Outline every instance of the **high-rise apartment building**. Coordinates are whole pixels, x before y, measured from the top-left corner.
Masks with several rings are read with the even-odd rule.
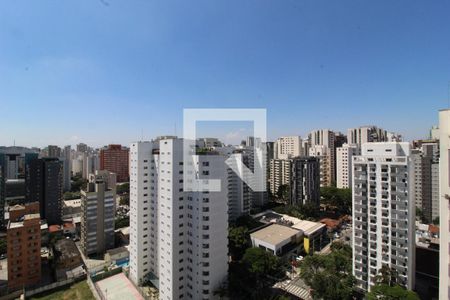
[[[63,184],[63,163],[56,158],[43,158],[32,160],[28,163],[26,173],[26,200],[29,202],[33,202],[38,201],[40,204],[40,215],[42,219],[46,219],[49,225],[56,224],[61,224],[62,212]]]
[[[8,282],[8,291],[12,291],[35,285],[39,283],[41,279],[41,235],[40,226],[39,203],[34,202],[24,205],[18,205],[11,207],[9,212],[10,220],[7,229]]]
[[[347,144],[356,144],[360,146],[365,143],[374,142],[388,142],[388,134],[386,130],[379,128],[375,126],[360,126],[362,127],[348,129],[347,134]]]
[[[426,220],[430,223],[438,217],[439,217],[439,145],[437,141],[430,140],[428,141],[420,141],[420,146],[412,151],[411,159],[414,160],[414,170],[413,197],[416,207],[420,208]]]
[[[61,148],[55,145],[49,145],[47,149],[48,155],[48,157],[55,158],[60,158],[61,156]]]
[[[360,147],[355,144],[349,145],[350,144],[345,144],[340,147],[336,149],[336,188],[351,188],[352,172],[352,160],[353,156],[360,155]]]
[[[370,290],[375,283],[375,277],[383,266],[391,267],[397,272],[399,284],[409,289],[414,289],[415,269],[415,208],[411,197],[414,172],[413,162],[410,158],[410,147],[408,143],[367,143],[362,145],[362,156],[353,156],[353,215],[352,219],[353,225],[353,273],[357,280],[356,286],[364,291]]]
[[[71,147],[72,146],[68,145],[64,147],[63,166],[63,190],[66,191],[70,191],[71,187],[71,172],[72,168],[71,151]]]
[[[290,182],[291,172],[291,160],[285,159],[272,159],[270,162],[270,167],[269,178],[270,176],[269,185],[270,191],[273,195],[277,195],[280,186],[289,186]]]
[[[285,137],[281,137],[276,140],[274,145],[275,159],[288,159],[294,157],[306,155],[303,151],[302,144],[302,140],[300,136],[287,136]]]
[[[333,186],[336,182],[336,135],[333,131],[326,129],[312,131],[309,135],[309,145],[310,143],[309,154],[310,156],[321,157],[321,167],[324,171],[322,173],[322,186]],[[341,134],[339,140],[340,143],[343,142]]]
[[[320,202],[320,164],[319,159],[312,157],[296,157],[291,160],[290,183],[290,205],[299,205],[310,204],[319,208]]]
[[[81,221],[81,248],[85,255],[89,256],[94,254],[99,255],[104,254],[106,250],[114,248],[114,224],[116,200],[116,175],[107,171],[98,171],[94,174],[90,174],[90,178],[86,190],[81,190],[81,210],[82,214]]]
[[[80,153],[88,152],[88,146],[86,144],[82,143],[78,144],[76,146],[76,150],[79,154]]]
[[[6,190],[6,176],[5,172],[6,168],[6,159],[4,154],[0,152],[0,228],[4,228],[6,226],[4,217],[5,213]]]
[[[110,145],[100,150],[100,170],[106,170],[115,173],[117,176],[117,182],[125,182],[129,180],[129,172],[128,168],[129,162],[129,150],[121,145]]]
[[[131,144],[130,157],[130,279],[138,285],[146,278],[158,284],[160,299],[211,299],[215,290],[219,288],[227,276],[228,262],[227,232],[228,226],[227,168],[225,164],[226,157],[215,151],[202,151],[201,155],[195,156],[189,162],[183,161],[183,139],[169,138],[148,142],[139,142]],[[219,179],[222,187],[220,192],[197,192],[184,190],[184,166],[185,162],[196,170],[188,175],[202,180]]]
[[[450,169],[449,165],[450,147],[450,109],[439,110],[439,147],[440,151],[439,164],[439,171],[440,183],[439,187],[440,219],[440,238],[439,271],[439,299],[449,299],[450,295],[450,262],[449,258],[450,254]]]
[[[309,148],[309,156],[314,157],[318,159],[320,163],[320,186],[325,187],[332,186],[335,181],[334,172],[333,162],[333,158],[331,149],[324,145],[314,145]]]

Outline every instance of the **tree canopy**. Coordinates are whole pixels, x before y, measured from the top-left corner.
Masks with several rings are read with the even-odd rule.
[[[384,284],[375,285],[367,295],[367,300],[420,300],[419,296],[413,291],[407,290],[402,287],[398,285],[391,286]]]
[[[250,242],[248,230],[246,227],[231,227],[229,230],[229,249],[232,259],[237,261],[241,259],[244,254],[246,249],[250,246]]]
[[[322,187],[320,190],[321,199],[321,203],[336,207],[337,212],[344,214],[351,214],[352,208],[352,194],[351,189],[341,189],[334,187]]]
[[[300,266],[300,277],[312,288],[312,295],[314,299],[335,300],[348,299],[352,299],[353,291],[353,286],[355,282],[355,279],[352,274],[352,251],[350,247],[342,243],[334,243],[337,245],[332,245],[330,254],[326,255],[313,254],[313,255],[305,257]]]

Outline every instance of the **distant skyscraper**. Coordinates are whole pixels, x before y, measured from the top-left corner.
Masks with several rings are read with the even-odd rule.
[[[353,156],[353,185],[352,189],[353,197],[353,273],[357,280],[356,286],[365,291],[370,290],[375,283],[375,277],[383,266],[394,269],[397,273],[399,284],[409,289],[414,289],[415,267],[415,210],[414,203],[411,198],[414,172],[414,165],[410,158],[410,147],[408,143],[367,143],[362,145],[362,156]]]
[[[422,210],[424,216],[428,221],[430,223],[439,216],[439,143],[435,141],[422,142],[419,149],[413,149],[411,157],[414,161],[415,168],[414,171],[414,183],[413,181],[414,192],[412,195],[416,206]]]
[[[0,152],[0,228],[4,228],[5,224],[4,216],[5,214],[5,210],[4,212],[5,207],[6,191],[5,189],[6,185],[5,186],[6,180],[5,172],[6,168],[6,158],[4,154]]]
[[[100,170],[107,170],[116,174],[117,174],[117,182],[125,182],[129,180],[129,172],[128,168],[129,160],[129,150],[125,148],[120,145],[110,145],[100,150]]]
[[[439,142],[440,154],[439,171],[440,183],[439,187],[440,219],[440,234],[439,279],[439,299],[449,299],[450,295],[450,262],[449,258],[450,252],[450,204],[450,170],[449,166],[450,146],[450,109],[447,109],[439,111]]]
[[[364,143],[373,142],[388,142],[388,134],[386,130],[379,128],[375,126],[360,126],[362,127],[348,129],[347,134],[347,144],[356,144],[360,146]]]
[[[68,145],[64,147],[63,167],[63,179],[64,191],[70,191],[71,187],[71,171],[72,167],[71,152],[71,147],[72,146]]]
[[[56,158],[43,158],[30,161],[27,167],[26,178],[26,198],[28,202],[38,201],[40,204],[40,214],[41,218],[46,219],[49,224],[61,224],[62,210],[63,182],[63,163]]]
[[[270,191],[275,197],[278,193],[280,186],[290,186],[291,170],[291,160],[287,159],[273,159],[270,161],[269,184]]]
[[[88,146],[86,144],[82,143],[78,144],[77,143],[76,150],[79,153],[88,152]]]
[[[86,190],[81,190],[81,209],[82,213],[81,224],[81,247],[85,255],[99,254],[104,254],[106,250],[114,248],[114,228],[116,188],[115,183],[115,174],[107,171],[100,171],[95,174],[90,174],[90,178]]]
[[[336,135],[333,131],[326,129],[322,129],[313,131],[308,135],[310,144],[309,155],[312,156],[318,157],[322,156],[321,161],[321,169],[327,168],[326,172],[322,171],[321,186],[333,186],[336,182]],[[339,141],[340,143],[343,142],[343,138],[340,134]],[[327,173],[326,177],[322,176]],[[326,164],[326,167],[323,165]]]
[[[224,160],[228,157],[217,152],[205,152],[193,158],[194,162],[183,161],[183,140],[170,138],[149,142],[138,142],[131,145],[130,168],[131,172],[130,189],[130,248],[130,279],[138,285],[144,278],[159,280],[159,299],[212,299],[214,291],[218,289],[227,278],[228,260],[228,225],[227,168]],[[192,163],[195,168],[194,177],[202,179],[220,179],[222,188],[220,192],[202,192],[184,191],[183,177],[183,164]]]
[[[335,183],[333,158],[331,149],[324,145],[314,145],[309,148],[309,156],[314,157],[318,159],[320,163],[320,187],[327,187],[331,186]]]
[[[336,149],[336,162],[337,160],[336,167],[336,172],[337,176],[336,181],[336,188],[351,188],[352,172],[352,160],[353,156],[360,155],[360,147],[353,145],[345,144],[340,147]]]
[[[320,166],[319,159],[312,157],[298,157],[291,159],[290,196],[290,205],[298,205],[311,204],[317,207],[320,205]]]
[[[277,159],[286,159],[294,157],[306,155],[305,154],[302,147],[302,140],[300,136],[287,136],[285,137],[281,137],[276,140],[274,146],[274,157]]]
[[[49,145],[48,148],[48,157],[55,158],[60,158],[61,156],[61,148],[57,146],[53,145]]]

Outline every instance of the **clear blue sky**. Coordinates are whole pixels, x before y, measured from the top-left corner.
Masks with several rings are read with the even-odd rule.
[[[162,134],[173,134],[175,127],[181,132],[182,108],[241,107],[268,108],[268,136],[273,139],[280,135],[305,134],[313,128],[328,128],[344,131],[348,128],[366,124],[375,124],[392,131],[398,131],[410,139],[426,136],[429,127],[437,122],[437,109],[448,107],[448,84],[450,77],[450,1],[377,1],[229,0],[223,1],[117,0],[11,1],[0,3],[0,145],[11,145],[14,139],[21,145],[73,144],[83,142],[96,146],[114,142],[127,144],[140,138],[142,129],[146,139]]]

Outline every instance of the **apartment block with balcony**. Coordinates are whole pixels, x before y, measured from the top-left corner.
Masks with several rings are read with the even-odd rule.
[[[138,285],[147,279],[159,288],[159,299],[211,299],[215,290],[220,287],[227,276],[228,262],[227,249],[228,221],[228,174],[225,162],[226,156],[216,151],[202,151],[201,155],[193,156],[187,163],[183,158],[183,139],[168,137],[149,142],[136,142],[130,146],[130,279]],[[218,192],[184,190],[184,163],[190,164],[188,180],[199,179],[203,180],[220,179],[222,189]]]
[[[408,143],[367,143],[362,145],[362,156],[353,156],[353,179],[352,183],[353,203],[353,273],[357,281],[356,287],[368,292],[375,283],[375,277],[383,265],[394,269],[398,274],[399,284],[409,289],[414,289],[415,265],[414,261],[415,245],[415,209],[414,202],[411,198],[413,177],[413,162],[410,157],[410,147]]]

